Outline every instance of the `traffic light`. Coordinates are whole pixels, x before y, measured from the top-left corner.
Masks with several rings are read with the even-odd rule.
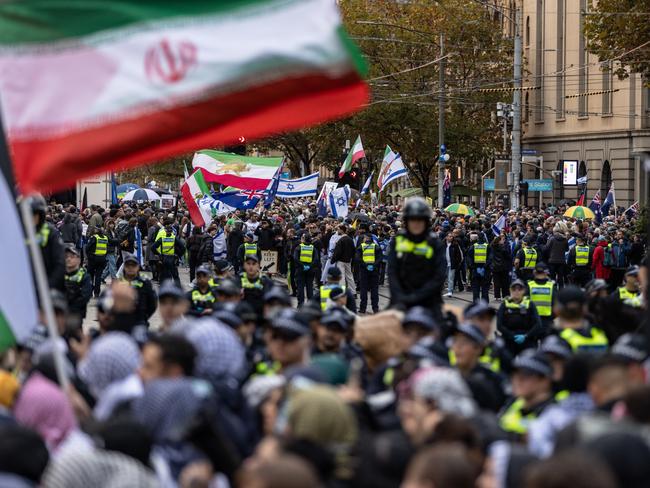
[[[346,173],[339,179],[339,183],[344,185],[347,184],[352,188],[357,189],[359,181],[359,169],[352,169],[351,171]]]

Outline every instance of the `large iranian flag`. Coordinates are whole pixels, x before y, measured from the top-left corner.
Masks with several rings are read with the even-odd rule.
[[[211,193],[206,183],[201,170],[196,170],[193,174],[187,177],[184,183],[181,187],[181,193],[188,209],[192,222],[198,226],[202,226],[211,221],[211,212],[202,211],[197,202],[205,196]]]
[[[252,157],[211,150],[201,150],[194,154],[192,164],[194,169],[203,169],[205,180],[209,182],[216,182],[239,189],[254,190],[265,190],[269,185],[283,161],[283,157]]]
[[[368,89],[362,78],[366,65],[343,29],[335,0],[4,0],[0,2],[0,105],[12,152],[16,176],[22,190],[57,189],[71,185],[77,178],[107,170],[131,167],[182,152],[234,143],[241,137],[251,139],[276,132],[290,130],[352,113],[367,101]]]

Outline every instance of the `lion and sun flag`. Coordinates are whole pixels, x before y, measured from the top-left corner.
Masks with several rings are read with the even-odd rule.
[[[10,158],[18,189],[25,194],[69,188],[80,178],[108,171],[118,171],[203,148],[231,145],[241,137],[251,140],[272,134],[300,128],[351,114],[368,103],[369,89],[363,78],[367,72],[365,61],[343,28],[335,0],[105,0],[98,2],[71,0],[5,0],[0,3],[0,112],[9,148],[0,158]],[[12,304],[13,294],[0,293],[0,324],[10,329],[10,337],[22,337],[36,306],[34,299]],[[224,162],[220,173],[257,181],[264,172],[251,162]],[[23,236],[18,232],[2,247],[8,262],[25,255]],[[0,222],[20,222],[12,205],[0,206]],[[11,202],[10,189],[15,185],[10,171],[4,171],[5,184],[0,186],[0,196]],[[28,269],[13,275],[30,276]]]

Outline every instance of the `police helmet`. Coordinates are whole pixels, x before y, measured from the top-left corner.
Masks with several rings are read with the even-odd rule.
[[[403,219],[421,219],[430,220],[432,215],[432,211],[430,206],[426,202],[423,198],[415,197],[408,200],[404,208],[403,213]]]

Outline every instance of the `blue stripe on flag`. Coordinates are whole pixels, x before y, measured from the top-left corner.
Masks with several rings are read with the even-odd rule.
[[[310,195],[314,196],[317,194],[317,190],[308,190],[304,191],[294,191],[288,192],[278,191],[275,195],[279,197],[286,196],[306,196]]]

